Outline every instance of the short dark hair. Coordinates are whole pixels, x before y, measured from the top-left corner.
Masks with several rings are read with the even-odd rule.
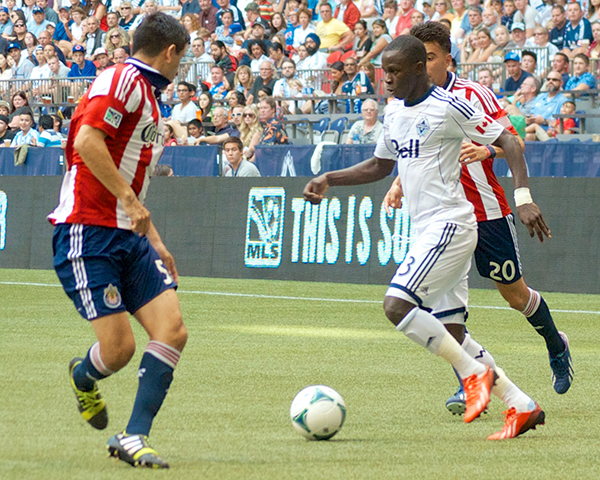
[[[225,49],[225,45],[222,41],[218,40],[217,41],[211,42],[211,46],[214,45],[218,47],[218,48],[222,50],[224,47]],[[188,35],[189,37],[189,34]]]
[[[555,57],[558,56],[562,57],[567,63],[569,62],[569,58],[565,53],[561,52],[557,52],[555,55]]]
[[[35,122],[34,116],[32,110],[28,107],[24,106],[15,110],[15,115],[27,115],[31,117],[32,121],[32,122],[36,123]]]
[[[528,56],[532,57],[535,61],[537,64],[537,56],[533,51],[525,50],[522,53],[522,58],[526,56]]]
[[[384,53],[392,53],[396,54],[401,51],[403,55],[411,64],[416,64],[421,61],[425,67],[427,60],[427,53],[423,42],[417,38],[411,35],[405,35],[397,37],[388,44],[384,49]]]
[[[187,125],[188,126],[188,130],[189,132],[189,127],[193,125],[194,126],[195,126],[201,131],[203,131],[203,125],[201,121],[197,119],[193,119],[189,121]]]
[[[238,147],[239,151],[243,151],[244,147],[243,143],[240,138],[232,136],[231,136],[225,140],[222,145],[222,148],[225,148],[225,145],[230,144],[234,144]]]
[[[39,119],[38,125],[42,127],[45,130],[52,130],[54,126],[53,118],[49,115],[41,115]]]
[[[418,25],[411,28],[410,35],[425,43],[432,43],[436,44],[447,54],[451,52],[450,30],[445,26],[438,22],[430,22]]]
[[[195,92],[196,90],[196,86],[190,83],[183,81],[181,82],[179,82],[177,86],[183,86],[187,88],[191,92]]]
[[[573,57],[573,60],[578,59],[579,59],[583,60],[586,64],[588,67],[590,64],[589,56],[588,58],[584,53],[579,53]]]
[[[160,12],[157,12],[147,16],[135,31],[133,36],[132,55],[140,51],[151,57],[157,56],[166,48],[174,44],[178,53],[184,50],[189,42],[190,35],[185,29],[182,24],[173,17]]]

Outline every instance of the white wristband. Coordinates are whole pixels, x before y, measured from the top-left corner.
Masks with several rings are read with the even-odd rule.
[[[518,207],[527,204],[533,203],[532,197],[529,188],[525,187],[521,187],[514,190],[514,198],[516,207]]]

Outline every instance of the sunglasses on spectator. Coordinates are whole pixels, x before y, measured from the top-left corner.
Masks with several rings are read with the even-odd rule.
[[[555,82],[559,82],[563,79],[553,78],[547,77],[549,78],[546,78],[547,81]]]
[[[249,118],[254,118],[255,116],[254,114],[250,113],[244,113],[243,116],[244,118],[248,117]]]
[[[130,7],[124,7],[126,6],[122,7],[121,6],[121,10],[129,10],[132,8]]]
[[[120,38],[120,35],[118,34],[114,34],[109,36],[111,37],[109,38]]]
[[[13,26],[18,27],[23,27],[26,25],[22,24],[16,24]]]
[[[232,113],[232,117],[238,117],[243,115],[240,113]]]

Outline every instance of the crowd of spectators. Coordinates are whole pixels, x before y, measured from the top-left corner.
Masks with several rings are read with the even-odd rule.
[[[452,41],[452,69],[494,90],[513,117],[523,116],[528,140],[541,139],[560,131],[554,117],[570,99],[560,91],[595,90],[600,44],[599,0],[392,0],[213,0],[4,0],[0,9],[0,94],[11,101],[5,114],[0,110],[0,133],[13,132],[16,142],[35,144],[40,131],[61,134],[61,128],[47,129],[31,115],[30,104],[47,105],[40,110],[48,118],[67,119],[92,79],[108,67],[125,62],[130,53],[131,37],[146,15],[159,11],[178,18],[190,34],[190,44],[176,82],[162,92],[162,112],[168,123],[165,144],[223,144],[231,138],[240,138],[244,158],[252,162],[256,146],[290,142],[285,129],[285,114],[329,113],[332,103],[321,95],[336,94],[335,111],[363,115],[344,140],[348,143],[374,143],[381,132],[380,104],[355,97],[379,92],[381,58],[384,47],[396,36],[408,34],[413,26],[430,21],[446,24]],[[25,100],[26,106],[14,102],[15,95]]]

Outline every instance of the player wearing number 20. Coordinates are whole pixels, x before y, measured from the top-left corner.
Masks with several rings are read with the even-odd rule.
[[[59,206],[48,217],[56,227],[53,240],[55,270],[65,290],[81,315],[91,323],[98,341],[91,346],[85,358],[74,358],[69,365],[70,382],[76,396],[80,413],[94,428],[105,429],[108,423],[107,406],[98,389],[98,382],[124,367],[134,355],[135,343],[127,312],[134,316],[151,338],[145,349],[139,370],[139,386],[132,414],[126,429],[109,440],[107,448],[110,454],[134,466],[164,468],[168,466],[149,445],[148,436],[154,418],[163,403],[187,337],[175,291],[177,275],[174,259],[164,245],[143,204],[152,172],[163,150],[163,126],[157,96],[174,78],[189,41],[189,35],[176,20],[159,12],[147,17],[133,35],[132,57],[124,64],[107,69],[95,80],[77,108],[72,121],[66,151],[68,167],[61,189]]]

